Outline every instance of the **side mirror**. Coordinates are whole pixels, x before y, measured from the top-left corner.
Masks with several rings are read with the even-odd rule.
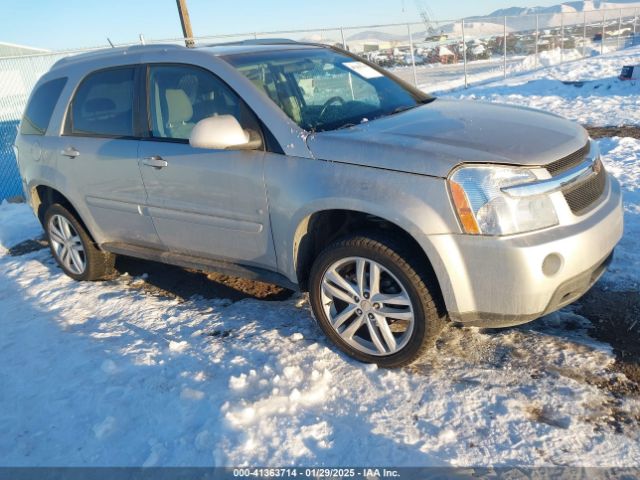
[[[230,115],[221,115],[206,118],[198,122],[193,128],[189,138],[189,142],[191,146],[197,148],[223,150],[254,150],[260,148],[263,142],[259,139],[255,140],[241,126],[235,117]]]

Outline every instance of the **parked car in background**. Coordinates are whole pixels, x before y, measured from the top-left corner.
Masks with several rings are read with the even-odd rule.
[[[523,108],[438,99],[421,92],[372,63],[333,47],[278,41],[260,41],[190,49],[168,45],[139,46],[68,57],[58,62],[38,83],[30,99],[17,138],[18,161],[28,200],[46,230],[52,253],[65,273],[77,280],[98,280],[112,275],[115,255],[126,255],[205,270],[217,270],[308,291],[312,310],[321,328],[340,349],[359,360],[393,368],[414,361],[434,341],[447,319],[459,325],[506,326],[527,322],[565,306],[583,295],[603,273],[623,232],[620,186],[604,169],[597,146],[582,127],[552,115]]]

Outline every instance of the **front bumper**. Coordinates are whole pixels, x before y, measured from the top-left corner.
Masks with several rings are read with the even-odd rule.
[[[440,264],[446,272],[447,281],[440,283],[451,320],[464,325],[491,327],[503,327],[526,323],[556,310],[576,300],[589,290],[605,271],[615,247],[623,234],[623,215],[620,185],[611,176],[604,200],[593,211],[571,224],[531,233],[507,237],[487,237],[456,234],[431,236],[430,241],[438,253]],[[557,272],[543,271],[543,264],[550,255],[555,255],[554,262],[559,267]]]

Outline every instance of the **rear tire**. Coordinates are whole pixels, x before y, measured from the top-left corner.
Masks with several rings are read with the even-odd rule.
[[[51,252],[58,264],[68,276],[78,281],[93,281],[106,279],[114,275],[115,255],[98,249],[83,226],[70,211],[60,204],[53,204],[46,210],[44,226]]]
[[[415,361],[434,343],[446,322],[446,315],[435,274],[422,258],[416,255],[414,249],[388,235],[371,233],[346,237],[331,244],[320,253],[314,263],[310,275],[310,302],[314,315],[325,334],[343,351],[355,359],[387,368],[401,367]]]

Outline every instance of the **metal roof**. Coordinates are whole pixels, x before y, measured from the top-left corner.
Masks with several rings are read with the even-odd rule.
[[[8,57],[17,56],[32,55],[40,53],[45,53],[49,51],[45,49],[32,47],[4,42],[0,42],[0,57]]]

